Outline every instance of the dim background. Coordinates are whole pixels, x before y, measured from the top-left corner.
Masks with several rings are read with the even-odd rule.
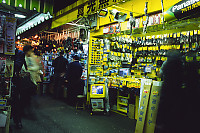
[[[77,1],[79,0],[54,0],[54,13],[55,13],[60,10],[63,9],[68,6],[72,4]]]

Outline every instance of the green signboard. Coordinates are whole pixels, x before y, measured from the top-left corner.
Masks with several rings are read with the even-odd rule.
[[[166,22],[170,21],[188,18],[199,17],[200,15],[199,16],[200,8],[200,0],[182,0],[165,11],[164,16]]]
[[[0,0],[0,3],[2,3],[15,7],[21,7],[25,9],[32,10],[36,10],[38,12],[45,13],[49,12],[52,16],[53,14],[53,0]]]

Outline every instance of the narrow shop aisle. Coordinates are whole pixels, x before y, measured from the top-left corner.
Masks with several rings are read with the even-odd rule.
[[[134,131],[135,125],[135,121],[124,116],[114,113],[113,113],[109,116],[100,115],[96,115],[90,116],[90,115],[89,111],[85,110],[77,110],[73,107],[69,106],[65,103],[61,101],[55,100],[50,97],[46,96],[42,96],[37,98],[38,103],[33,112],[34,115],[30,117],[24,117],[22,120],[23,128],[21,129],[15,129],[13,121],[11,119],[11,125],[12,133],[133,133]]]

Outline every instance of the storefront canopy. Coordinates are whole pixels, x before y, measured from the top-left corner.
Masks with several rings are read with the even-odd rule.
[[[38,15],[24,24],[17,28],[16,35],[19,35],[28,30],[40,24],[41,23],[42,23],[51,18],[53,17],[49,14],[51,13],[43,14],[45,13],[42,13]]]

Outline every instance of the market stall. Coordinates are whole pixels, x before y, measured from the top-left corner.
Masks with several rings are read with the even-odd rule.
[[[195,61],[199,63],[199,17],[198,13],[199,9],[199,2],[197,1],[176,0],[172,1],[162,0],[163,1],[155,0],[142,0],[138,1],[130,0],[102,1],[95,1],[92,0],[83,2],[79,1],[56,13],[52,23],[52,28],[67,23],[80,17],[86,17],[90,23],[90,33],[88,57],[87,88],[87,104],[94,109],[101,109],[105,106],[106,112],[113,111],[137,120],[136,128],[136,132],[154,132],[159,102],[160,91],[162,84],[162,80],[159,74],[163,63],[167,61],[166,53],[172,49],[178,50],[183,56],[184,62],[186,63]],[[102,94],[105,96],[103,101],[98,103],[98,93],[101,99]],[[98,91],[103,89],[103,93]],[[105,86],[103,87],[93,87],[96,86]],[[96,96],[94,100],[94,95]]]
[[[0,132],[5,133],[3,132],[8,133],[9,131],[10,120],[11,112],[11,102],[10,104],[11,98],[11,93],[13,85],[12,84],[12,80],[14,68],[14,61],[15,49],[15,45],[16,19],[13,14],[9,14],[4,12],[0,12],[0,57],[0,69],[1,67],[0,74]]]

